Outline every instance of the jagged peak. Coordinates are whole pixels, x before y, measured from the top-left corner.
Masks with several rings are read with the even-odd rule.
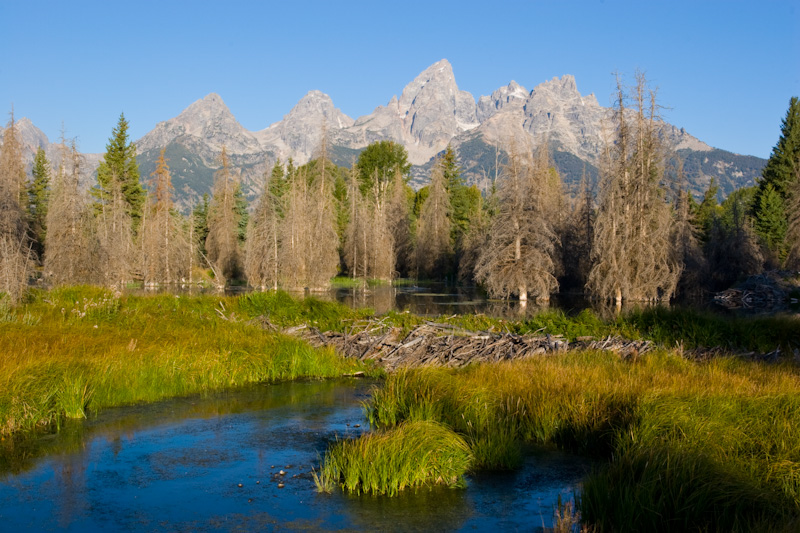
[[[194,102],[183,111],[179,116],[183,118],[197,114],[204,116],[215,115],[232,115],[229,109],[219,94],[213,92]]]

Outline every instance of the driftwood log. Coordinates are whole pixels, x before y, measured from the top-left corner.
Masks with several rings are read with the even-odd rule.
[[[323,331],[306,325],[289,328],[285,332],[302,338],[314,346],[331,346],[339,353],[347,357],[373,361],[390,372],[399,368],[427,366],[460,367],[473,363],[523,359],[540,356],[554,355],[571,350],[594,349],[609,350],[626,359],[633,359],[653,348],[650,341],[635,341],[618,337],[599,339],[583,336],[570,343],[560,335],[536,334],[523,335],[482,331],[474,332],[443,323],[425,322],[403,336],[401,328],[391,327],[378,320],[350,327],[344,332]]]

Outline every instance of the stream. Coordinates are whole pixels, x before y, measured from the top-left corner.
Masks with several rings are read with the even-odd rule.
[[[466,489],[426,488],[404,491],[399,497],[349,496],[338,490],[330,494],[318,493],[311,473],[331,440],[355,437],[369,429],[361,407],[376,383],[368,380],[345,379],[255,385],[233,390],[142,405],[109,409],[82,421],[68,421],[57,433],[24,436],[0,444],[0,531],[168,531],[189,532],[278,530],[317,531],[367,530],[372,531],[537,531],[551,526],[557,501],[570,501],[591,466],[587,460],[552,449],[531,450],[522,469],[512,472],[479,473],[468,477]]]

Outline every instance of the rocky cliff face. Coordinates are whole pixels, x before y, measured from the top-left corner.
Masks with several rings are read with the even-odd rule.
[[[310,91],[278,122],[260,131],[250,132],[239,124],[219,95],[213,93],[193,103],[176,117],[161,123],[137,142],[142,179],[147,179],[161,150],[166,150],[176,187],[179,205],[186,209],[210,189],[222,147],[226,147],[233,165],[240,173],[245,193],[252,197],[261,191],[264,174],[277,158],[284,161],[290,157],[301,164],[313,157],[320,144],[324,127],[331,149],[353,155],[374,141],[393,140],[405,146],[414,165],[414,185],[421,186],[426,182],[432,159],[450,143],[457,149],[467,181],[486,184],[493,174],[502,149],[511,140],[524,147],[534,146],[546,139],[554,148],[558,165],[567,182],[579,179],[584,167],[594,176],[606,135],[611,133],[610,110],[600,105],[593,94],[581,96],[573,76],[567,75],[544,82],[530,91],[513,81],[476,101],[471,94],[458,88],[450,63],[444,59],[427,68],[405,87],[400,95],[367,115],[354,120],[337,109],[329,96],[319,91]],[[736,187],[753,183],[765,161],[714,150],[714,166],[699,163],[692,166],[694,190],[701,191],[712,174],[726,186],[726,193]],[[663,136],[686,157],[701,162],[694,154],[709,152],[713,149],[681,129],[665,123]],[[38,129],[23,118],[19,124],[30,160],[39,145],[46,146],[50,160],[57,160],[57,150]],[[101,156],[87,155],[87,172],[92,175]]]

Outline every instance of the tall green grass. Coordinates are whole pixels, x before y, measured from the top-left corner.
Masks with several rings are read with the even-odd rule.
[[[372,424],[387,428],[409,421],[433,420],[448,425],[465,438],[478,468],[513,468],[519,464],[519,449],[526,443],[553,444],[601,459],[601,464],[586,481],[580,501],[581,516],[600,531],[656,531],[701,530],[719,531],[782,530],[800,525],[800,378],[796,365],[769,365],[723,357],[701,364],[685,360],[673,351],[659,350],[627,363],[612,354],[588,351],[550,358],[475,366],[458,371],[435,369],[406,370],[390,376],[366,407]]]
[[[409,421],[387,430],[367,434],[357,439],[338,441],[329,448],[315,480],[319,491],[330,491],[338,485],[348,492],[360,494],[384,494],[394,496],[404,489],[434,484],[455,487],[463,485],[463,476],[471,462],[470,450],[463,438],[447,427],[434,421]]]
[[[360,363],[342,358],[329,349],[315,349],[295,338],[265,329],[257,318],[266,311],[280,326],[307,321],[337,321],[343,314],[340,306],[310,300],[298,302],[284,294],[224,298],[211,296],[124,296],[96,287],[69,287],[46,292],[36,292],[28,303],[9,312],[0,325],[0,435],[60,421],[65,418],[82,418],[89,411],[111,406],[143,402],[256,382],[315,377],[332,377],[361,370],[373,371]]]

